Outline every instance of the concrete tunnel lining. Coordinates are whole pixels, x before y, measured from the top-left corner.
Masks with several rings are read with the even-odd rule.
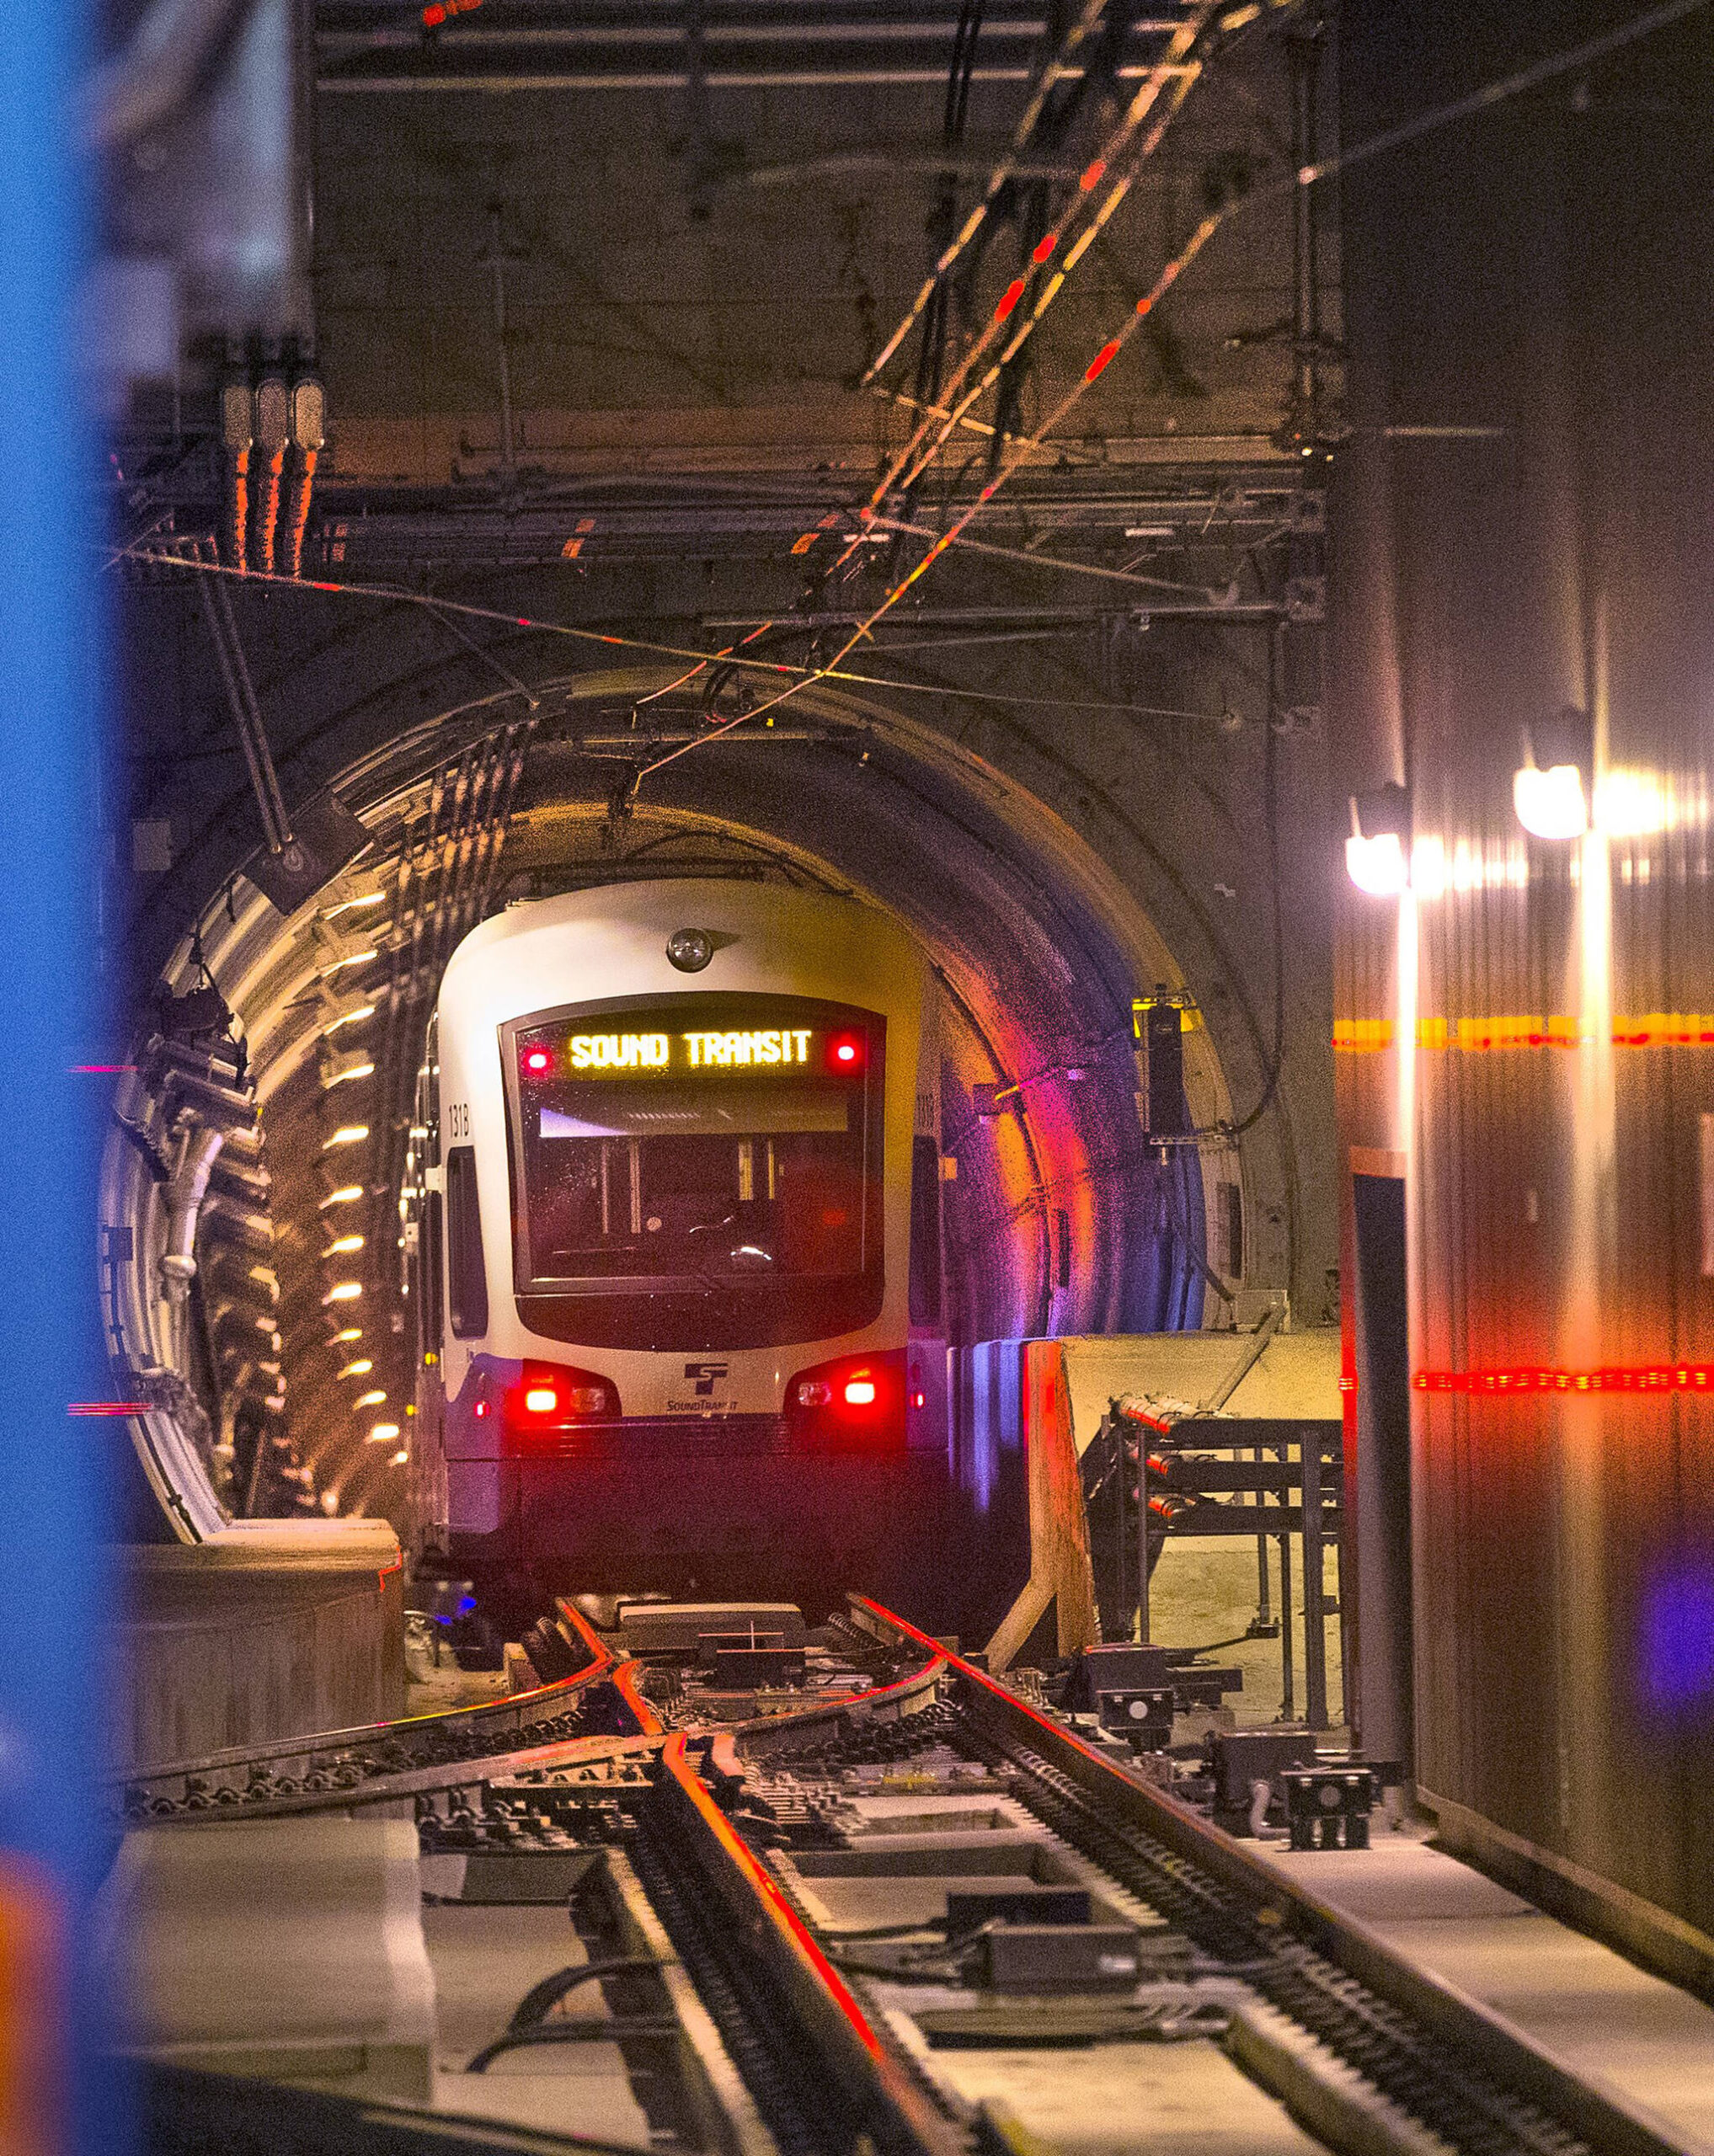
[[[1158,980],[1197,989],[1218,948],[1181,967],[1142,903],[1040,790],[922,722],[823,684],[795,700],[794,724],[825,739],[702,745],[652,778],[632,817],[617,827],[607,814],[603,770],[565,730],[595,709],[622,715],[675,677],[655,666],[537,679],[526,717],[520,696],[483,696],[387,737],[384,704],[345,714],[337,792],[374,834],[370,847],[313,902],[285,920],[222,856],[245,825],[242,798],[173,880],[201,937],[182,932],[161,979],[180,993],[202,979],[197,950],[233,1008],[249,1049],[270,1155],[302,1163],[317,1157],[308,1138],[328,1098],[316,1078],[331,966],[355,947],[344,931],[391,915],[414,833],[448,772],[447,733],[462,728],[464,750],[506,737],[523,759],[504,839],[493,846],[485,905],[528,880],[658,870],[699,849],[743,872],[817,881],[882,905],[922,940],[947,987],[946,1091],[1088,1066],[1092,1082],[1027,1086],[1019,1115],[941,1133],[984,1196],[964,1254],[963,1335],[1135,1329],[1150,1322],[1126,1267],[1141,1217],[1156,1241],[1186,1226],[1215,1255],[1217,1176],[1205,1173],[1195,1219],[1137,1207],[1150,1180],[1130,1095],[1129,995]],[[288,1420],[341,1509],[411,1509],[388,1495],[335,1383],[313,1285],[321,1276],[302,1187],[275,1226],[280,1343]],[[147,1466],[182,1536],[206,1534],[222,1510],[170,1401],[146,1424]],[[1289,1145],[1269,1141],[1284,1114],[1264,1118],[1225,1171],[1241,1177],[1246,1219],[1297,1214]],[[141,1182],[110,1173],[104,1178],[104,1225],[132,1228],[131,1322],[141,1334],[159,1228]],[[1222,1051],[1233,1027],[1210,1010],[1208,1026],[1186,1036],[1186,1091],[1199,1128],[1233,1116]],[[392,1417],[412,1385],[404,1335],[364,1342]],[[370,1192],[366,1278],[379,1279],[391,1198]],[[414,1069],[433,986],[414,1002],[406,1055]],[[1069,1292],[1057,1282],[1067,1230],[1077,1250]],[[339,912],[350,899],[385,890],[389,903]],[[1246,1285],[1280,1286],[1251,1259]]]

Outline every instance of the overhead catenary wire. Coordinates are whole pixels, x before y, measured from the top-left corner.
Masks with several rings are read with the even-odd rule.
[[[827,664],[702,737],[707,741],[775,707],[836,668],[956,541],[1029,456],[1038,451],[1127,345],[1144,322],[1228,219],[1240,210],[1327,178],[1539,86],[1707,7],[1711,0],[1669,0],[1613,30],[1556,54],[1313,167],[1306,167],[1283,188],[1257,191],[1209,211],[1115,333],[1101,345],[1080,376],[1031,437],[1017,437],[984,487],[903,579],[894,584]],[[685,744],[642,770],[639,781],[702,744]]]
[[[1119,206],[1142,165],[1147,162],[1201,70],[1189,57],[1215,8],[1202,4],[1175,30],[1165,57],[1153,67],[1067,196],[1056,205],[1031,259],[1035,268],[1046,268],[1069,233],[1071,241],[1039,296],[1025,326],[1015,329],[1011,318],[1026,289],[1023,278],[1014,279],[947,382],[936,385],[937,395],[953,413],[936,430],[933,419],[921,420],[872,489],[868,510],[878,510],[889,494],[917,477],[983,390],[954,403],[957,392],[997,341],[1004,340],[998,363],[983,376],[984,387],[991,382],[1054,302],[1093,237]],[[1170,82],[1177,84],[1170,110],[1160,125],[1151,129],[1130,166],[1097,201],[1095,193],[1113,163],[1123,156]]]
[[[870,509],[878,510],[889,492],[912,484],[937,455],[952,432],[997,383],[1058,299],[1084,253],[1117,211],[1175,120],[1199,75],[1186,67],[1173,81],[1167,109],[1156,120],[1125,171],[1120,173],[1042,286],[1028,312],[1013,326],[1012,315],[1025,291],[1023,278],[1008,286],[989,323],[942,392],[950,408],[944,420],[921,423],[871,498]],[[998,355],[955,402],[954,393],[1004,331],[1006,339]],[[1146,82],[1131,108],[1139,125],[1154,107],[1153,84]],[[1037,268],[1046,266],[1060,236],[1050,229],[1031,257]],[[996,430],[1007,445],[1024,442],[1039,450],[1038,439]],[[1097,161],[1105,171],[1107,159]]]
[[[862,376],[862,385],[868,386],[888,364],[923,313],[949,271],[984,226],[1007,184],[1016,174],[1047,100],[1077,51],[1097,30],[1109,0],[1088,0],[1049,66],[1044,68],[1015,127],[1009,148],[992,170],[982,197],[942,251],[906,313]]]
[[[1031,696],[942,682],[912,681],[832,666],[824,667],[741,656],[741,646],[767,628],[788,628],[789,622],[765,623],[736,645],[716,654],[702,654],[686,647],[530,617],[393,585],[306,579],[243,570],[205,558],[131,549],[129,558],[146,563],[286,590],[413,606],[441,616],[452,613],[517,629],[647,654],[697,662],[672,686],[682,686],[715,662],[761,670],[775,677],[800,676],[802,686],[825,680],[911,695],[954,698],[1025,707],[1089,710],[1218,723],[1222,714],[1183,707],[1146,707],[1119,699],[1072,699],[1054,696]],[[709,730],[708,739],[729,729],[730,723]]]

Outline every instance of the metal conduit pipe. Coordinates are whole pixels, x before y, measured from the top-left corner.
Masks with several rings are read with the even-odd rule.
[[[158,1263],[168,1299],[182,1301],[197,1270],[195,1246],[199,1214],[213,1166],[224,1142],[224,1131],[188,1118],[180,1129],[178,1155],[166,1193],[168,1212],[166,1247]]]

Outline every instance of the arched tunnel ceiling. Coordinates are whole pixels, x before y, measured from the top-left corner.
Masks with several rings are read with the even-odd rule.
[[[1224,838],[1236,859],[1263,837],[1188,787],[1169,753],[1103,767],[1100,737],[976,712],[958,740],[938,709],[899,712],[877,695],[821,683],[794,701],[780,724],[704,742],[654,774],[617,814],[611,781],[635,771],[637,728],[653,728],[668,747],[707,721],[660,662],[570,675],[516,674],[524,690],[479,694],[401,727],[398,707],[470,687],[471,655],[418,664],[396,630],[380,642],[393,676],[307,734],[299,761],[331,770],[374,835],[354,865],[290,921],[278,915],[231,861],[253,811],[237,796],[153,902],[160,927],[200,915],[202,957],[241,1018],[256,1071],[271,1174],[286,1423],[325,1492],[344,1508],[402,1509],[392,1440],[370,1436],[404,1421],[415,1380],[399,1293],[397,1198],[423,1028],[446,956],[482,913],[513,899],[590,883],[698,872],[820,882],[888,907],[923,942],[946,985],[940,1118],[943,1148],[960,1162],[949,1222],[958,1332],[967,1338],[1050,1330],[1140,1330],[1194,1317],[1202,1298],[1173,1280],[1187,1240],[1221,1262],[1220,1184],[1241,1182],[1247,1223],[1241,1284],[1283,1287],[1322,1257],[1299,1154],[1318,1134],[1294,1129],[1295,1082],[1241,1144],[1204,1148],[1200,1186],[1163,1171],[1144,1143],[1132,1101],[1131,997],[1160,980],[1191,986],[1209,1021],[1188,1040],[1187,1077],[1198,1124],[1228,1120],[1255,1097],[1270,1049],[1265,947],[1257,983],[1195,899]],[[1024,1081],[1013,1113],[978,1118],[972,1087]],[[163,970],[181,991],[201,978],[182,931]],[[361,1286],[356,1304],[326,1300],[340,1281]],[[505,649],[508,670],[531,665],[528,648]]]

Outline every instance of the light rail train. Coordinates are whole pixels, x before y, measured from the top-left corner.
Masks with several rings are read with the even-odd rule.
[[[608,887],[516,905],[479,926],[454,953],[441,985],[420,1086],[403,1208],[419,1351],[415,1438],[419,1511],[444,1524],[448,1559],[504,1602],[560,1587],[714,1594],[767,1588],[816,1606],[857,1580],[888,1580],[905,1600],[931,1555],[945,1482],[945,1374],[933,977],[916,945],[885,915],[853,899],[756,883],[675,880]]]

